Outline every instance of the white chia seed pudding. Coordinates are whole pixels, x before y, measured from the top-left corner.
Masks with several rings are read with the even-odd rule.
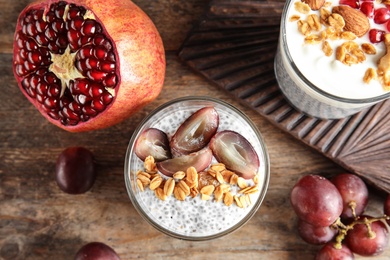
[[[311,116],[330,119],[346,117],[360,111],[366,107],[390,97],[390,92],[384,88],[378,80],[372,80],[368,83],[363,80],[366,71],[370,68],[376,69],[378,60],[386,53],[385,42],[371,44],[376,48],[376,54],[365,55],[366,61],[357,64],[346,65],[336,59],[336,48],[348,40],[340,39],[335,40],[323,39],[320,43],[312,44],[304,42],[305,37],[298,29],[298,22],[289,20],[295,15],[300,17],[301,21],[305,21],[308,15],[315,15],[320,16],[320,12],[312,10],[307,14],[303,14],[297,11],[294,5],[301,0],[287,0],[282,16],[279,43],[275,63],[275,71],[278,84],[289,102],[299,110]],[[367,32],[366,34],[353,40],[360,46],[364,43],[371,43]],[[326,56],[321,46],[325,40],[329,43],[333,51],[332,55]],[[339,6],[339,0],[326,0],[330,5],[322,8],[331,11],[333,6]],[[374,24],[370,18],[370,27],[385,30],[385,25]],[[320,35],[327,27],[322,24],[321,31],[311,33]]]
[[[135,131],[130,141],[126,156],[125,167],[125,180],[130,199],[139,213],[153,226],[164,233],[177,238],[189,240],[205,240],[219,237],[232,232],[244,224],[255,214],[264,198],[269,182],[269,160],[267,150],[261,135],[255,126],[242,112],[222,101],[207,97],[187,97],[172,101],[158,108],[147,117]],[[258,192],[251,194],[251,204],[244,208],[240,208],[234,203],[230,206],[226,206],[222,201],[218,202],[214,201],[213,196],[208,200],[202,200],[199,195],[194,198],[188,195],[184,201],[177,200],[174,196],[169,196],[164,202],[155,196],[155,192],[147,188],[141,192],[136,183],[136,171],[144,169],[143,162],[134,154],[134,144],[140,134],[144,130],[152,127],[164,131],[170,139],[179,126],[191,115],[198,110],[207,106],[213,106],[219,114],[219,123],[218,132],[224,130],[232,130],[239,133],[249,141],[257,153],[260,163],[258,171]],[[238,186],[232,184],[230,192],[234,195],[239,190]],[[255,185],[253,180],[247,180],[249,186]],[[213,158],[213,163],[218,162]],[[162,178],[168,178],[162,174]]]

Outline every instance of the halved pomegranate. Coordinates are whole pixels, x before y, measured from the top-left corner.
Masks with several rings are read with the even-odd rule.
[[[142,10],[129,0],[69,0],[65,1],[39,0],[25,7],[18,18],[14,41],[14,74],[21,90],[46,119],[67,131],[76,132],[94,130],[114,125],[127,118],[156,98],[162,89],[166,67],[164,50],[161,38],[152,21]]]

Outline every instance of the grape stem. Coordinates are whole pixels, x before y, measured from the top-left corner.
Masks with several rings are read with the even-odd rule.
[[[337,219],[331,226],[331,227],[336,229],[338,230],[338,234],[335,239],[334,248],[339,249],[343,248],[342,247],[342,242],[347,234],[349,230],[353,229],[355,225],[359,224],[363,224],[367,226],[368,232],[367,236],[371,239],[372,239],[376,237],[376,233],[371,229],[371,223],[378,221],[389,220],[390,220],[390,216],[384,215],[380,217],[370,218],[365,217],[361,218],[360,216],[356,217],[355,217],[353,222],[347,225],[343,224],[340,218]]]

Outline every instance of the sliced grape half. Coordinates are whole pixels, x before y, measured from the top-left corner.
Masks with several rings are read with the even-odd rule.
[[[235,172],[245,179],[250,179],[254,177],[258,170],[260,164],[258,156],[254,148],[245,137],[236,132],[228,130],[226,130],[217,133],[210,141],[210,147],[217,161],[221,163],[225,164],[226,168]]]
[[[212,151],[207,147],[197,152],[170,159],[157,163],[157,167],[160,172],[167,176],[171,177],[175,173],[179,171],[186,171],[189,167],[194,166],[198,173],[206,169],[210,165],[212,158]]]
[[[161,161],[169,159],[172,157],[171,155],[168,138],[165,132],[155,128],[149,128],[142,132],[135,143],[134,149],[137,156],[143,161],[144,161],[147,156],[153,156],[156,162]]]
[[[193,114],[184,121],[180,126],[172,137],[170,144],[171,150],[174,156],[178,156],[192,153],[200,150],[206,146],[217,131],[219,124],[219,116],[217,112],[214,107],[205,107],[200,109]]]

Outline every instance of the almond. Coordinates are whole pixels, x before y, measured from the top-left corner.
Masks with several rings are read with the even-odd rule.
[[[339,6],[333,7],[332,12],[340,15],[343,17],[345,24],[344,29],[345,31],[349,31],[353,33],[358,37],[360,37],[367,33],[370,28],[370,24],[368,18],[360,11],[351,7],[346,5],[341,5],[343,6]]]
[[[301,1],[309,5],[312,10],[318,10],[324,5],[325,1],[326,0],[303,0]]]

